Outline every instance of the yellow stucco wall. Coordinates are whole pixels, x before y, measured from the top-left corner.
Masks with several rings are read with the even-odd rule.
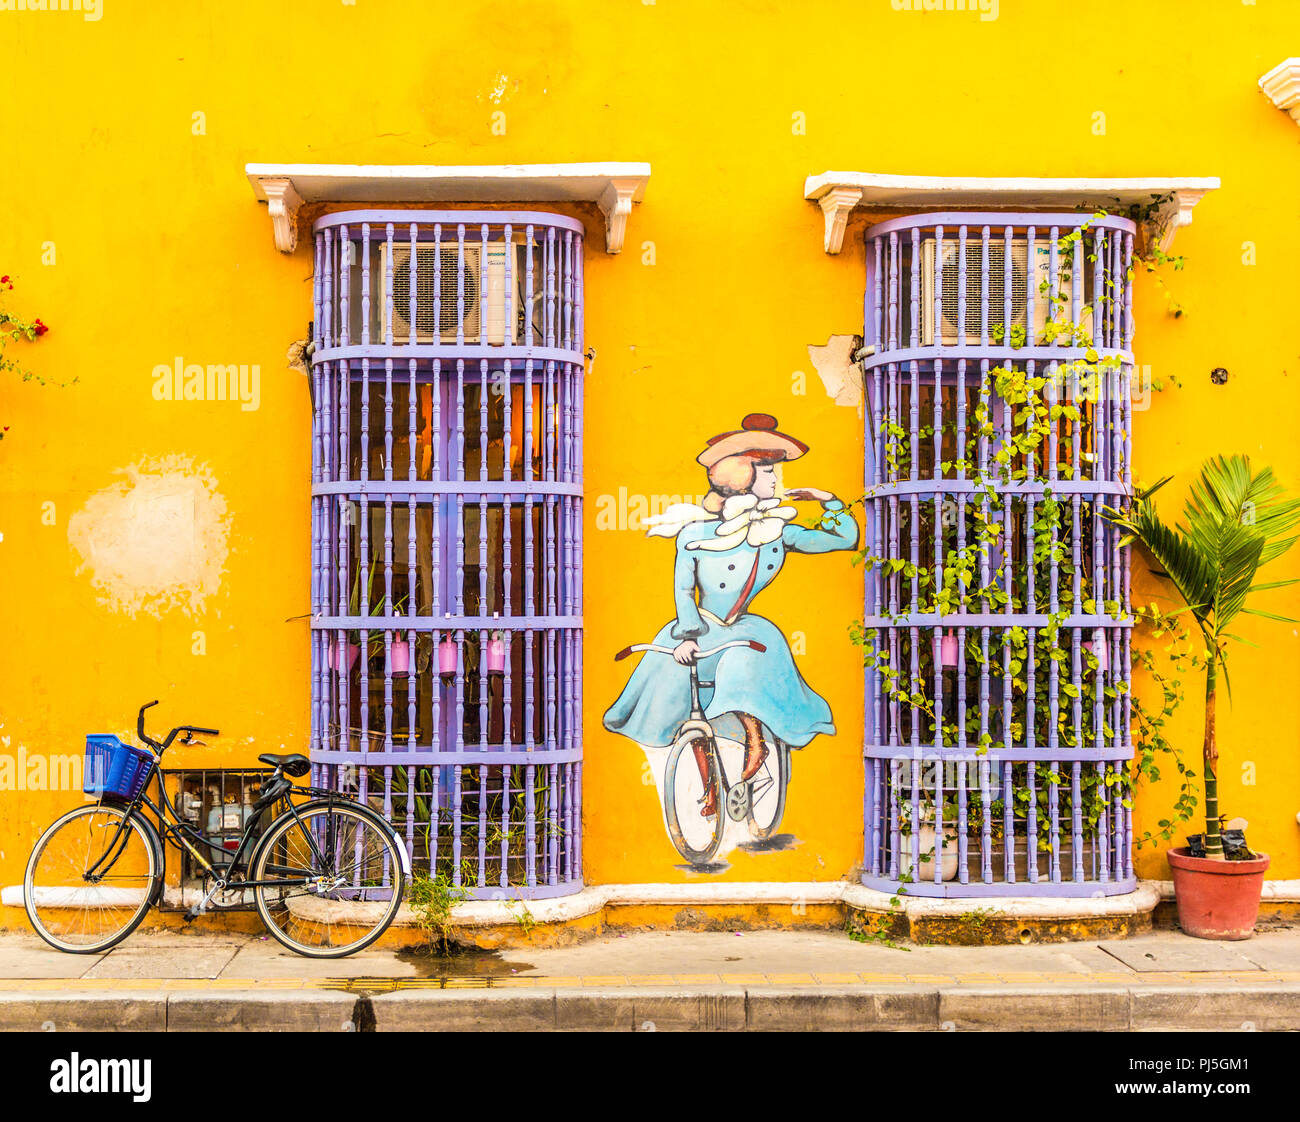
[[[650,161],[654,174],[619,257],[600,253],[599,215],[588,209],[587,340],[599,353],[587,386],[585,875],[589,882],[683,879],[637,746],[602,729],[599,717],[626,680],[610,654],[650,635],[671,615],[669,543],[595,525],[600,496],[702,493],[701,441],[761,409],[813,447],[784,481],[854,495],[861,479],[860,418],[824,395],[805,348],[859,328],[864,269],[859,213],[837,258],[823,254],[821,211],[801,198],[804,176],[830,169],[961,175],[1221,175],[1224,187],[1202,203],[1174,246],[1190,263],[1168,281],[1188,312],[1175,322],[1146,278],[1137,282],[1137,355],[1159,378],[1182,380],[1136,420],[1139,473],[1175,473],[1177,491],[1209,452],[1246,450],[1300,488],[1294,263],[1299,253],[1300,130],[1257,91],[1257,77],[1300,47],[1300,10],[1282,0],[1048,4],[1003,0],[996,15],[896,11],[890,0],[612,3],[230,2],[175,5],[103,0],[103,16],[1,11],[0,270],[16,277],[10,305],[53,328],[21,357],[71,388],[4,384],[0,473],[0,577],[5,625],[0,651],[0,752],[79,752],[86,731],[129,732],[137,704],[159,696],[159,720],[217,724],[225,736],[175,763],[250,763],[258,750],[305,749],[308,689],[306,623],[283,621],[308,609],[309,406],[306,380],[283,360],[311,316],[309,250],[283,257],[241,171],[246,161],[457,164],[619,159]],[[834,879],[861,859],[861,667],[845,626],[859,609],[860,573],[841,555],[793,559],[760,608],[789,633],[804,632],[803,675],[831,704],[841,728],[797,756],[785,823],[801,844],[780,854],[731,853],[725,879]],[[1252,620],[1239,629],[1260,646],[1235,655],[1233,708],[1223,713],[1223,806],[1252,820],[1251,841],[1274,855],[1270,877],[1300,877],[1297,632]],[[179,356],[194,362],[260,365],[260,405],[154,402],[152,369]],[[36,831],[77,795],[0,791],[0,884],[16,884]],[[1194,686],[1176,729],[1194,760],[1200,713]],[[1163,816],[1164,792],[1142,798],[1139,827]],[[1164,861],[1145,850],[1138,872],[1165,877]],[[1300,594],[1282,593],[1278,610],[1300,610]],[[1239,764],[1254,763],[1256,785],[1243,786]],[[1299,553],[1275,575],[1300,572]]]

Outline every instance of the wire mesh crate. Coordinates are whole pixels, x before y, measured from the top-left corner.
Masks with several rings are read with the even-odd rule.
[[[168,797],[181,820],[217,845],[219,850],[197,847],[210,863],[220,869],[223,854],[233,857],[264,784],[273,772],[265,768],[164,770],[163,779]],[[208,874],[186,848],[181,847],[179,875],[168,887],[177,891],[168,894],[170,902],[188,907],[194,894],[206,891]],[[214,901],[219,907],[252,907],[251,893],[231,893],[228,898]],[[269,821],[270,810],[257,812],[263,820],[258,824],[263,830]]]

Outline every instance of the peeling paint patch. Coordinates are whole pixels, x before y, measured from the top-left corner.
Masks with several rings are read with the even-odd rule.
[[[229,519],[225,501],[209,468],[181,455],[140,461],[122,470],[127,479],[93,494],[68,522],[68,540],[81,559],[76,574],[88,573],[103,606],[134,617],[142,613],[158,617],[167,611],[180,610],[193,617],[203,612],[208,599],[218,591],[229,550]]]
[[[489,102],[493,105],[500,105],[509,95],[518,90],[520,80],[511,78],[503,72],[498,71],[495,76],[492,87],[487,96]]]
[[[825,346],[808,345],[809,357],[824,385],[827,395],[833,399],[837,405],[856,407],[859,417],[863,416],[863,384],[860,370],[852,358],[856,336],[851,335],[832,335]]]

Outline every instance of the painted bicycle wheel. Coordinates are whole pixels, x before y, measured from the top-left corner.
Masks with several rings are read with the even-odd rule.
[[[764,728],[763,733],[768,749],[767,756],[749,783],[750,789],[747,819],[750,832],[754,840],[765,840],[774,835],[781,825],[786,803],[786,793],[790,775],[790,749],[785,743],[774,737]]]
[[[669,753],[664,776],[664,804],[667,829],[679,853],[693,865],[705,865],[717,854],[722,842],[726,818],[723,795],[719,788],[715,801],[715,813],[707,818],[701,813],[706,797],[706,787],[693,747],[697,740],[702,743],[711,785],[721,786],[721,780],[717,746],[714,738],[693,730],[679,736]]]

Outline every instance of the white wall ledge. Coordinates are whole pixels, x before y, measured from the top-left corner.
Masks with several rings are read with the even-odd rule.
[[[1287,112],[1300,125],[1300,57],[1292,57],[1284,60],[1259,79],[1259,87],[1277,108]]]
[[[1044,178],[1022,177],[947,177],[828,171],[805,179],[805,198],[820,203],[824,217],[824,250],[829,254],[840,253],[849,214],[855,207],[910,212],[959,208],[1076,209],[1102,209],[1122,215],[1135,206],[1152,209],[1141,222],[1148,242],[1167,252],[1179,227],[1191,224],[1193,208],[1206,193],[1221,186],[1218,177],[1182,178]]]
[[[1040,897],[941,898],[897,896],[865,887],[856,881],[794,882],[747,882],[610,884],[586,887],[574,895],[527,901],[526,906],[536,923],[564,922],[595,914],[606,906],[784,904],[808,906],[844,903],[852,907],[899,912],[910,917],[934,917],[966,914],[976,910],[995,913],[1006,918],[1055,919],[1139,914],[1153,909],[1158,901],[1173,899],[1173,881],[1140,880],[1132,893],[1084,898]],[[451,925],[470,928],[517,922],[520,904],[519,900],[464,902],[453,907]],[[1260,897],[1264,903],[1300,903],[1300,880],[1265,880]],[[10,885],[0,890],[0,904],[23,907],[22,885]],[[416,921],[405,903],[398,914],[397,926],[410,926]],[[168,888],[168,903],[189,903],[196,899]]]
[[[601,210],[606,224],[606,252],[620,253],[632,205],[642,201],[651,171],[649,163],[605,162],[515,165],[370,165],[248,164],[244,170],[258,200],[267,203],[277,249],[287,254],[296,250],[298,209],[305,203],[429,204],[594,202]]]

